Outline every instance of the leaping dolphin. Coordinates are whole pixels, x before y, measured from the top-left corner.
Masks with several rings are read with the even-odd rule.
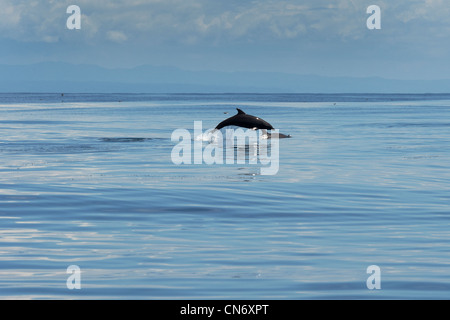
[[[275,128],[271,124],[264,120],[258,117],[251,115],[247,114],[239,108],[236,108],[238,112],[237,114],[219,123],[215,128],[215,130],[219,130],[227,126],[237,126],[247,128],[254,130],[260,129],[265,130],[272,130]],[[279,133],[277,133],[278,138],[289,138],[292,136]],[[270,138],[272,134],[268,134],[268,138]]]
[[[274,129],[272,125],[260,118],[252,115],[247,114],[239,108],[236,108],[238,112],[237,114],[221,122],[217,125],[215,129],[219,130],[227,126],[237,126],[252,129],[254,130],[259,129],[263,129],[270,130]]]

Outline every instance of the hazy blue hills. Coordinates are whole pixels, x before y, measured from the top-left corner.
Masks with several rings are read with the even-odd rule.
[[[115,92],[130,93],[172,93],[176,92],[191,93],[199,92],[210,93],[237,92],[268,93],[409,93],[450,93],[450,80],[397,80],[374,77],[361,78],[351,77],[330,77],[269,72],[227,72],[205,71],[190,71],[172,67],[163,67],[146,65],[128,69],[122,68],[109,69],[93,65],[79,65],[57,62],[48,62],[28,65],[0,65],[0,92],[96,92],[111,93]]]

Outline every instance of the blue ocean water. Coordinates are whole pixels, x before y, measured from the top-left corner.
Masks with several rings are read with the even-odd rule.
[[[184,94],[0,94],[0,299],[383,299],[450,299],[450,95],[356,95]],[[173,164],[171,154],[176,143],[171,140],[172,131],[182,128],[192,132],[196,121],[202,121],[205,131],[234,113],[236,107],[266,120],[292,138],[279,140],[279,169],[276,175],[261,175],[261,164]],[[67,267],[79,265],[81,289],[67,288]],[[367,286],[370,265],[379,266],[381,288],[370,290]]]

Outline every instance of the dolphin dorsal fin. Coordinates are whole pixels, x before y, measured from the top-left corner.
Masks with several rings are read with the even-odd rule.
[[[245,112],[238,108],[236,108],[238,112],[238,114],[245,114]]]

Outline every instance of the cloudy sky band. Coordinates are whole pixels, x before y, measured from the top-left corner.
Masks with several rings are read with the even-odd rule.
[[[273,71],[320,74],[334,76],[339,75],[362,76],[370,75],[394,78],[435,79],[442,78],[450,72],[450,66],[447,58],[450,52],[450,7],[445,0],[326,0],[279,1],[267,0],[252,1],[184,0],[95,0],[62,1],[58,0],[0,0],[0,46],[0,64],[32,63],[48,60],[94,64],[110,67],[133,67],[141,64],[170,65],[191,69]],[[71,4],[77,4],[82,9],[82,30],[75,31],[65,28],[67,16],[66,9]],[[373,4],[380,6],[382,13],[382,30],[371,31],[366,28],[366,8]]]

